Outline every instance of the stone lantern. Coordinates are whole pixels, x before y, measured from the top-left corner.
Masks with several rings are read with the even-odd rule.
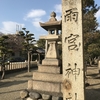
[[[46,59],[42,60],[42,64],[39,64],[38,66],[38,70],[33,72],[33,77],[31,81],[29,81],[28,89],[32,89],[32,90],[37,92],[42,95],[42,99],[45,100],[50,100],[46,98],[43,97],[52,96],[52,100],[57,100],[58,97],[58,100],[59,100],[60,97],[62,97],[62,75],[61,68],[59,60],[58,50],[57,47],[58,43],[60,40],[59,30],[61,30],[61,21],[57,21],[56,17],[56,13],[54,12],[52,12],[51,15],[51,17],[49,21],[44,23],[40,23],[40,26],[49,32],[48,33],[46,36],[41,36],[40,39],[45,39],[46,41],[46,53],[45,58]]]
[[[59,63],[59,55],[57,47],[58,43],[60,40],[59,30],[61,30],[61,21],[57,21],[56,17],[56,13],[54,12],[52,12],[51,15],[51,17],[48,22],[42,23],[40,21],[40,26],[46,30],[48,31],[48,35],[44,36],[41,36],[40,39],[45,39],[46,40],[45,53],[46,51],[45,55],[45,59],[42,61],[42,65],[57,65],[58,67]]]

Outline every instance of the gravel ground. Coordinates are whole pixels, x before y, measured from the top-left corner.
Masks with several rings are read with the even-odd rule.
[[[86,87],[86,91],[85,96],[86,94],[86,100],[100,100],[100,75],[98,70],[97,67],[88,67],[87,70],[87,78],[86,82],[89,83],[89,86]]]
[[[20,97],[20,91],[27,88],[27,84],[29,79],[32,79],[33,70],[32,68],[31,72],[28,73],[27,70],[21,71],[22,72],[17,72],[10,74],[6,75],[6,78],[4,80],[0,80],[0,100],[17,100],[15,99]]]
[[[37,69],[32,69],[31,72],[27,73],[27,70],[22,71],[13,73],[6,75],[5,79],[4,80],[0,80],[0,100],[18,100],[17,97],[18,99],[20,95],[20,91],[27,88],[27,83],[29,79],[32,79],[32,75],[34,70],[35,70]],[[88,68],[87,73],[87,78],[86,82],[90,84],[90,85],[86,87],[86,91],[85,94],[86,100],[100,100],[100,74],[99,76],[97,67],[88,67],[87,70]]]

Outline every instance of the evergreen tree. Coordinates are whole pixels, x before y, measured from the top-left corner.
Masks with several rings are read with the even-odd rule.
[[[47,40],[43,39],[39,39],[37,42],[38,47],[41,48],[45,49],[45,41]]]
[[[91,33],[93,34],[88,33],[84,34],[84,43],[85,47],[84,45],[85,60],[89,62],[89,64],[93,64],[93,60],[94,58],[98,58],[100,55],[100,33],[96,32],[97,33]]]
[[[33,42],[35,41],[34,34],[30,33],[28,32],[30,31],[26,31],[26,28],[22,28],[23,31],[21,31],[20,30],[19,35],[23,37],[24,40],[23,45],[24,48],[22,49],[27,52],[28,60],[28,73],[30,70],[30,54],[32,51],[34,47]]]
[[[95,32],[98,26],[98,24],[97,20],[95,16],[96,12],[98,11],[100,7],[97,6],[97,3],[96,5],[94,0],[83,0],[83,33],[91,33]]]
[[[0,63],[2,74],[1,79],[4,79],[5,75],[5,65],[9,64],[7,61],[7,60],[9,56],[12,52],[12,50],[8,48],[8,41],[7,43],[8,36],[4,35],[0,37]]]
[[[100,7],[96,5],[94,0],[83,0],[83,27],[84,41],[84,47],[85,61],[89,61],[89,59],[91,59],[93,59],[96,55],[96,58],[99,54],[99,50],[98,46],[99,48],[98,43],[100,41],[97,41],[99,36],[100,36],[100,34],[96,32],[98,27],[98,23],[96,18],[95,15],[99,9]],[[91,60],[90,61],[91,64]]]

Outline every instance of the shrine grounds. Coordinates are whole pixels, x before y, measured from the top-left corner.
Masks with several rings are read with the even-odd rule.
[[[33,71],[37,70],[37,68],[32,68],[30,72],[28,74],[27,69],[19,70],[15,71],[11,73],[11,72],[7,74],[6,75],[5,79],[4,80],[0,80],[0,100],[21,100],[19,99],[20,95],[20,91],[27,88],[27,84],[29,79],[33,79],[32,78]]]
[[[0,100],[21,100],[20,97],[20,91],[27,88],[27,83],[29,79],[32,79],[33,71],[37,70],[37,68],[32,68],[30,72],[28,73],[27,74],[27,69],[19,70],[21,71],[16,71],[11,73],[7,73],[5,78],[4,80],[0,80]],[[87,75],[86,82],[90,84],[89,86],[86,86],[86,91],[85,96],[86,94],[86,100],[100,100],[100,76],[99,72],[97,68],[97,66],[93,66],[91,67],[87,67]]]

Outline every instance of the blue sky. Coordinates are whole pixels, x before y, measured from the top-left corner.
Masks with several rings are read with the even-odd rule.
[[[54,11],[57,13],[57,19],[60,20],[61,18],[61,0],[0,0],[0,32],[7,33],[5,34],[10,33],[15,34],[16,32],[16,26],[17,24],[17,29],[18,31],[18,26],[19,24],[19,29],[20,31],[20,27],[27,27],[25,28],[31,32],[29,33],[33,33],[37,41],[38,38],[39,40],[39,36],[47,34],[47,31],[46,31],[40,27],[39,22],[45,22],[49,20],[51,12]],[[100,23],[100,11],[98,11],[98,13],[96,15],[97,18]],[[95,0],[95,1],[98,5],[99,7],[100,5],[100,0]]]

